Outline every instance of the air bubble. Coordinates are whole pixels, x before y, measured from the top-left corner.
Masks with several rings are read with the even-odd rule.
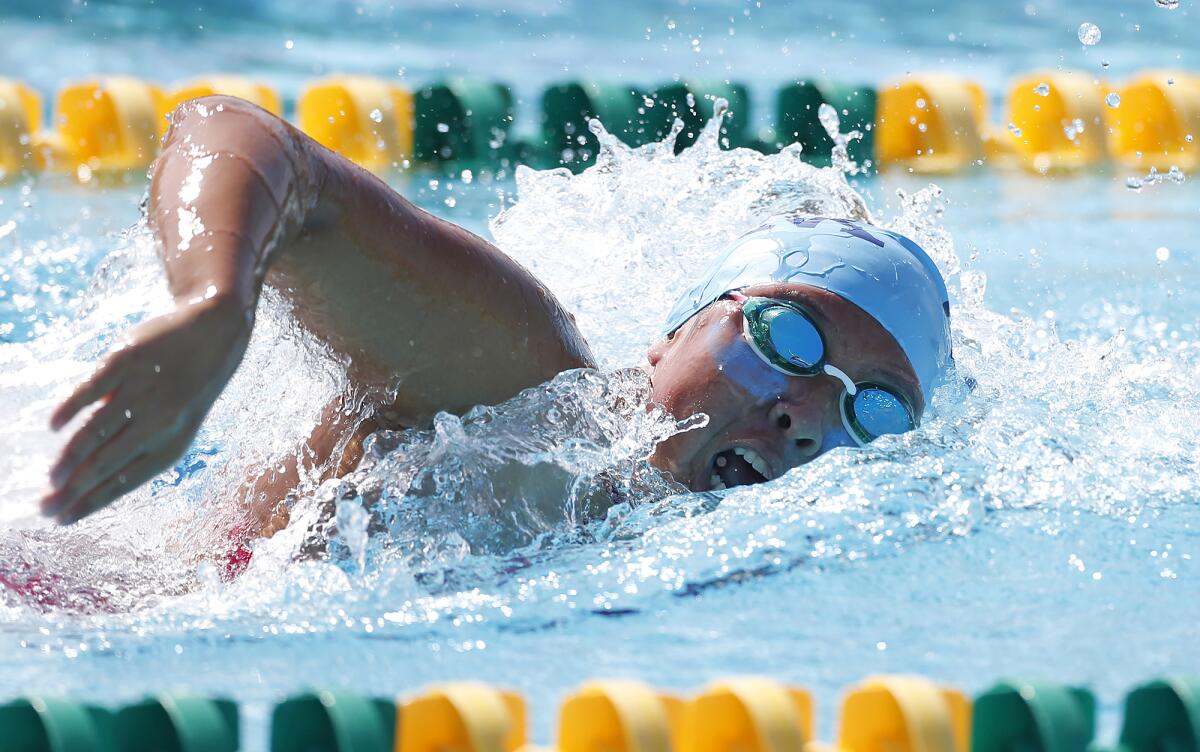
[[[1042,82],[1037,85],[1032,91],[1036,94],[1040,96],[1044,97],[1048,96],[1050,92],[1050,86],[1046,83]]]
[[[1180,0],[1154,0],[1157,7],[1169,10],[1173,10],[1177,9],[1180,3]]]
[[[1121,101],[1120,96],[1115,92],[1111,92],[1106,95],[1105,100],[1106,104],[1111,108],[1119,108]]]
[[[383,114],[380,109],[376,108],[369,113],[369,119],[376,123],[381,123],[383,119]]]
[[[1102,33],[1098,26],[1093,23],[1085,22],[1078,27],[1077,35],[1080,42],[1086,46],[1092,46],[1098,43],[1101,39]]]

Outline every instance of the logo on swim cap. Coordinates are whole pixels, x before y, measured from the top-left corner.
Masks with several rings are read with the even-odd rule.
[[[926,403],[951,362],[948,296],[944,280],[932,259],[912,239],[888,230],[852,220],[817,217],[779,217],[731,242],[720,254],[704,276],[680,297],[667,319],[665,334],[671,334],[698,312],[730,291],[771,282],[802,284],[832,292],[861,308],[889,332],[905,353],[918,378]]]

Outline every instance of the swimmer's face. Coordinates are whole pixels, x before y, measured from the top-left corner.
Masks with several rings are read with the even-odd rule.
[[[680,420],[702,412],[710,417],[706,427],[676,435],[658,445],[651,462],[694,491],[712,490],[714,476],[727,487],[772,479],[836,446],[856,446],[842,424],[839,403],[844,387],[838,379],[824,374],[812,377],[789,376],[772,369],[755,354],[742,331],[742,304],[722,298],[693,317],[670,338],[661,340],[649,350],[653,400]],[[919,419],[924,406],[916,375],[894,338],[868,314],[835,294],[812,287],[788,283],[770,283],[742,289],[742,294],[794,301],[806,307],[825,336],[828,361],[845,372],[857,383],[872,382],[890,387],[907,398]]]

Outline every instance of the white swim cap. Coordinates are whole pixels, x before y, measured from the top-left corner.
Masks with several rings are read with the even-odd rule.
[[[907,356],[918,379],[926,404],[952,363],[949,325],[950,307],[945,283],[933,260],[912,240],[893,232],[852,220],[800,216],[792,218],[780,217],[739,238],[724,249],[702,279],[680,297],[668,317],[664,334],[670,335],[701,310],[728,292],[771,281],[803,284],[835,293],[865,311],[890,333]]]

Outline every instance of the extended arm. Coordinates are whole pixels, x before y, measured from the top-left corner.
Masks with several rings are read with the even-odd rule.
[[[376,400],[373,407],[392,421],[419,426],[439,410],[462,411],[473,405],[503,400],[568,368],[592,365],[592,358],[568,314],[532,275],[484,240],[416,208],[376,178],[316,144],[283,121],[241,100],[214,96],[186,104],[177,111],[151,179],[149,221],[159,243],[176,309],[135,328],[51,416],[57,430],[90,403],[102,404],[68,442],[51,474],[52,491],[43,501],[43,510],[68,523],[100,508],[167,467],[181,455],[245,353],[262,284],[269,281],[292,299],[299,320],[347,364],[352,382]]]

